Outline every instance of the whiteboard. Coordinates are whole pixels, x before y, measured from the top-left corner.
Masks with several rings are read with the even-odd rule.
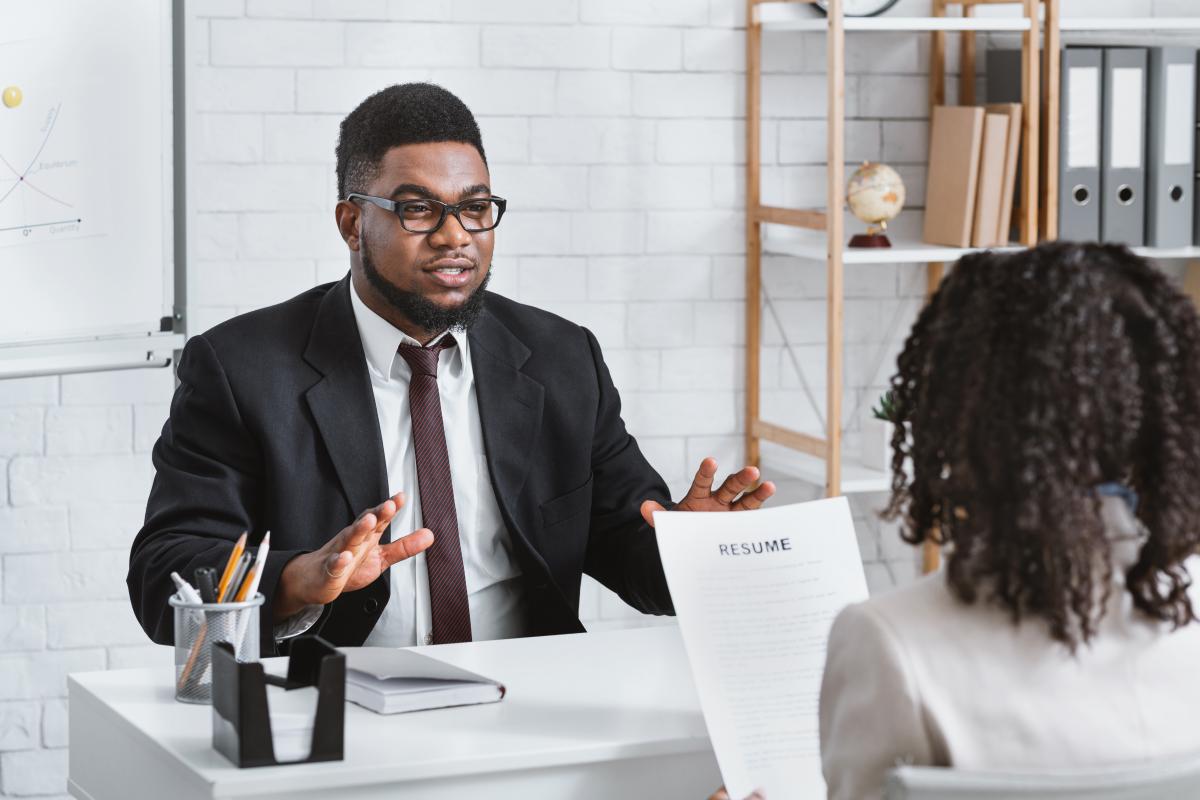
[[[32,3],[5,3],[0,14],[0,361],[28,354],[28,345],[60,345],[56,351],[70,352],[71,343],[146,337],[162,330],[162,318],[174,315],[172,109],[173,76],[171,3],[159,0],[40,0]]]

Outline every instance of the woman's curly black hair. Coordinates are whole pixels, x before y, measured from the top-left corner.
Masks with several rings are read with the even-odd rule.
[[[964,602],[991,601],[1010,611],[1015,624],[1025,615],[1043,618],[1052,637],[1073,649],[1095,635],[1113,577],[1111,555],[1094,486],[1108,482],[1124,482],[1140,496],[1137,514],[1148,535],[1124,581],[1136,608],[1152,619],[1182,626],[1197,618],[1187,593],[1191,581],[1182,561],[1200,551],[1200,322],[1192,302],[1149,264],[1122,246],[1049,243],[1014,254],[971,254],[959,262],[920,315],[907,340],[891,384],[899,419],[893,439],[892,496],[885,517],[904,517],[903,539],[914,544],[929,540],[947,545],[946,576],[952,592]]]

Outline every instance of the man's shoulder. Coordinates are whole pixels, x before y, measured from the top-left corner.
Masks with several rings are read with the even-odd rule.
[[[307,342],[319,308],[328,294],[338,286],[338,281],[313,287],[285,301],[241,314],[220,323],[200,334],[216,352],[223,356],[249,351],[260,352],[280,349],[294,352],[303,348]]]
[[[317,285],[288,300],[238,315],[212,327],[199,335],[226,365],[246,360],[262,364],[265,356],[272,361],[275,356],[293,356],[303,354],[319,309],[326,297],[338,287],[338,282]]]
[[[488,291],[486,298],[485,309],[522,341],[531,346],[539,343],[572,341],[584,342],[583,328],[578,324],[544,309],[521,303],[501,295]]]

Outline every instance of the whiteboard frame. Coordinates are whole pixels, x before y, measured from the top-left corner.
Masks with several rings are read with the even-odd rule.
[[[190,197],[186,176],[189,117],[186,107],[190,80],[188,34],[186,0],[172,0],[169,13],[162,24],[162,37],[170,42],[162,46],[162,53],[171,55],[172,211],[171,215],[173,256],[171,265],[164,264],[164,282],[169,283],[173,294],[173,315],[161,317],[159,330],[138,333],[110,334],[6,343],[0,343],[0,379],[5,379],[141,368],[165,368],[176,362],[186,338],[189,248],[186,223]]]

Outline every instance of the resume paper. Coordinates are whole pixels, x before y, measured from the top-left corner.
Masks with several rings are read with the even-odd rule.
[[[819,753],[818,702],[828,634],[835,616],[846,605],[866,599],[868,594],[850,510],[845,496],[788,506],[733,513],[659,512],[654,514],[659,550],[712,744],[730,797],[739,800],[759,788],[769,800],[804,800],[826,796]]]

